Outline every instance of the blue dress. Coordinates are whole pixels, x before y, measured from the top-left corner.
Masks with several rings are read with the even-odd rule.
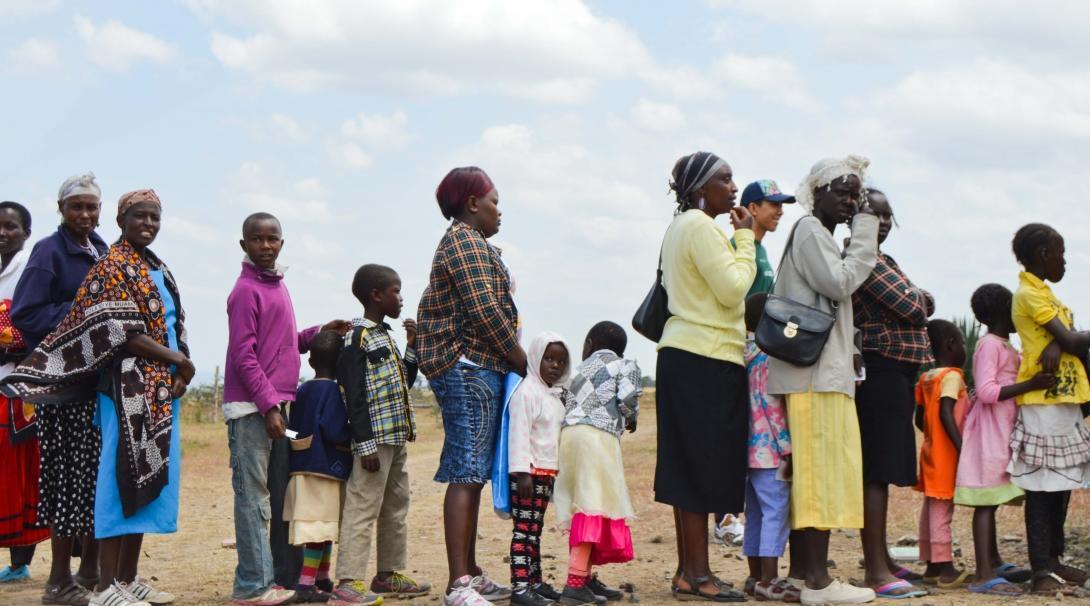
[[[95,509],[95,537],[99,539],[139,533],[172,533],[177,531],[177,524],[181,476],[180,417],[180,400],[174,399],[172,406],[172,425],[167,484],[157,498],[140,509],[130,517],[124,517],[116,473],[119,426],[115,404],[111,397],[99,392],[96,419],[102,430],[102,446],[97,478]],[[162,270],[151,269],[150,274],[163,300],[165,322],[168,335],[168,343],[171,350],[178,350],[176,329],[177,313],[175,302],[167,288]]]

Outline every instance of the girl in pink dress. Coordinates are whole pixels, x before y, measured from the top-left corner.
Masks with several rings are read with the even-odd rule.
[[[995,515],[998,506],[1004,504],[1020,504],[1024,492],[1012,483],[1006,468],[1011,458],[1010,439],[1017,415],[1015,396],[1049,386],[1053,381],[1052,375],[1043,373],[1018,384],[1017,377],[1021,357],[1008,340],[1013,331],[1011,290],[997,284],[984,284],[971,297],[971,306],[976,319],[988,329],[978,342],[973,357],[973,374],[975,390],[962,432],[963,443],[959,460],[954,500],[956,504],[974,507],[973,531],[977,566],[976,575],[977,583],[969,586],[972,592],[1008,596],[1021,595],[1023,591],[1013,584],[1028,580],[1031,572],[1003,562],[997,548]]]

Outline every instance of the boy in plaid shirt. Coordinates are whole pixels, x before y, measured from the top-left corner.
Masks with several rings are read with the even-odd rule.
[[[375,521],[378,525],[377,572],[369,587],[371,593],[402,598],[424,595],[431,589],[428,583],[420,583],[400,572],[407,564],[407,515],[409,510],[410,492],[407,470],[407,442],[415,440],[416,432],[409,391],[417,376],[416,327],[413,319],[404,320],[407,342],[404,356],[400,355],[385,319],[399,317],[402,309],[401,280],[392,268],[368,263],[355,273],[351,291],[364,307],[364,318],[355,319],[338,363],[337,380],[343,389],[352,435],[353,466],[347,484],[342,516],[338,570],[340,584],[332,598],[339,604],[373,604],[377,599],[369,594],[365,581]]]

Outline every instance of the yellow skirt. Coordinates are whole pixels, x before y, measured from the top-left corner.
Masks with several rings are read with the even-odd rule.
[[[293,545],[301,545],[314,542],[337,541],[339,537],[340,515],[344,497],[345,483],[328,477],[308,474],[295,474],[290,477],[285,496],[283,512],[283,519],[289,523],[289,543]]]
[[[791,434],[792,452],[791,523],[792,529],[815,528],[821,529],[842,528],[862,528],[864,515],[861,441],[856,408],[853,399],[841,393],[788,394],[787,399],[788,422]]]

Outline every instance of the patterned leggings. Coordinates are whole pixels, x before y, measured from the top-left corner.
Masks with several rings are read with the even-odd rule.
[[[1041,492],[1027,490],[1025,498],[1025,522],[1027,533],[1027,544],[1030,564],[1034,572],[1052,571],[1051,559],[1062,557],[1065,549],[1064,529],[1071,492],[1067,491],[1053,492]]]
[[[518,489],[514,474],[510,477],[513,529],[510,552],[512,589],[516,591],[542,583],[542,574],[540,548],[540,539],[546,510],[553,494],[554,476],[533,475],[533,497],[524,501],[518,497]]]

